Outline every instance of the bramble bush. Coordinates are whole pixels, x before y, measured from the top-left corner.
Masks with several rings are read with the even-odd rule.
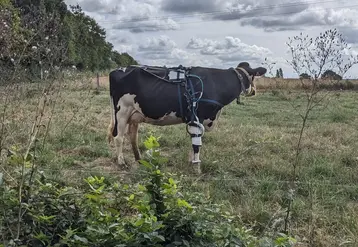
[[[192,193],[181,191],[180,182],[175,180],[174,175],[162,172],[161,167],[167,160],[160,154],[158,141],[155,137],[149,136],[144,143],[147,150],[144,157],[140,162],[141,166],[138,172],[140,177],[139,181],[130,183],[110,182],[104,177],[91,176],[86,178],[83,185],[78,188],[70,187],[50,179],[42,172],[37,172],[32,164],[32,155],[24,159],[18,150],[13,149],[8,158],[7,166],[11,166],[13,171],[11,178],[0,175],[0,193],[2,200],[0,219],[2,236],[0,246],[51,246],[55,247],[66,246],[104,246],[108,247],[161,246],[169,247],[180,246],[268,246],[293,246],[296,240],[283,234],[278,234],[274,237],[258,238],[250,234],[250,229],[242,227],[238,216],[229,212],[221,205],[213,203],[203,193]]]

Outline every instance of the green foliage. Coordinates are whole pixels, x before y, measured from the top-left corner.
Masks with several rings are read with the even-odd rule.
[[[112,54],[112,58],[111,56],[112,61],[114,61],[118,66],[122,66],[135,65],[139,63],[131,57],[128,53],[123,53],[121,54],[116,51],[113,51]]]
[[[331,70],[327,70],[322,74],[322,78],[327,79],[338,80],[342,80],[342,76],[339,75],[335,72]]]
[[[84,185],[79,188],[70,187],[47,179],[44,173],[35,172],[31,167],[34,157],[24,159],[20,151],[14,148],[9,157],[9,165],[13,167],[15,171],[22,171],[25,166],[30,168],[24,173],[17,174],[18,180],[24,182],[20,191],[21,183],[6,180],[0,187],[0,191],[3,202],[1,214],[1,223],[2,241],[5,246],[12,246],[16,244],[22,246],[121,246],[125,247],[144,246],[164,246],[168,247],[181,246],[291,246],[295,243],[294,239],[282,234],[277,235],[274,239],[266,237],[261,239],[250,234],[250,230],[243,227],[238,216],[228,211],[226,206],[212,203],[208,197],[201,193],[185,192],[173,175],[163,173],[160,167],[168,161],[162,157],[159,150],[160,145],[155,137],[151,136],[144,143],[147,150],[145,158],[140,163],[144,166],[140,170],[143,175],[139,182],[126,184],[117,182],[109,182],[105,177],[89,176],[84,181]]]
[[[101,71],[110,69],[116,66],[125,66],[138,63],[129,54],[125,53],[121,54],[114,50],[112,44],[106,40],[106,32],[94,19],[84,14],[84,13],[79,5],[68,7],[63,0],[39,0],[35,1],[25,0],[12,1],[8,0],[1,0],[0,23],[0,65],[14,71],[16,66],[23,68],[31,78],[39,79],[45,77],[44,73],[48,74],[47,76],[53,75],[55,68],[70,68],[75,65],[80,71]]]

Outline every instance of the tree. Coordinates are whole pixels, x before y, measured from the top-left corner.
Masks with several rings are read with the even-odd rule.
[[[15,66],[20,66],[32,77],[42,77],[43,71],[50,71],[57,67],[72,67],[73,65],[82,70],[88,70],[92,71],[105,70],[113,67],[114,60],[117,65],[125,66],[138,63],[127,53],[120,54],[113,49],[113,45],[106,40],[106,31],[95,20],[84,13],[79,5],[70,5],[68,10],[64,0],[0,0],[0,66],[2,71],[4,66],[10,69],[14,70]]]
[[[135,65],[139,63],[132,57],[127,53],[123,53],[121,54],[118,52],[117,51],[113,51],[111,57],[112,61],[114,61],[119,67],[123,66]]]
[[[283,78],[283,73],[282,68],[280,68],[276,70],[276,78]]]
[[[342,80],[342,76],[339,75],[333,71],[329,69],[327,70],[322,74],[321,78],[324,79],[337,80],[339,80],[337,81]]]
[[[301,73],[299,77],[301,79],[311,79],[311,76],[306,73]]]
[[[290,48],[292,59],[288,62],[299,76],[300,75],[301,81],[307,101],[302,108],[302,105],[296,105],[290,100],[289,96],[286,97],[299,115],[302,120],[297,140],[294,156],[292,162],[292,172],[288,189],[287,209],[285,219],[284,231],[287,232],[289,227],[289,222],[292,206],[297,188],[297,181],[300,180],[297,170],[302,160],[301,156],[303,148],[302,142],[307,124],[309,120],[309,116],[313,109],[320,107],[324,107],[328,104],[330,92],[321,92],[320,82],[319,78],[332,75],[331,81],[343,78],[343,76],[353,65],[358,64],[358,56],[353,54],[346,53],[350,48],[340,33],[335,29],[331,29],[319,34],[316,38],[310,38],[301,34],[289,39],[288,46]],[[311,245],[314,241],[314,229],[312,228],[309,235]],[[314,221],[313,212],[309,221]],[[309,79],[308,82],[303,80],[305,78]],[[297,97],[302,97],[298,93]]]
[[[279,72],[280,78],[283,78],[283,73],[282,68],[279,68]]]

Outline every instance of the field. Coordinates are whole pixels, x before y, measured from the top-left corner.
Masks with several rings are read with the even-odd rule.
[[[305,94],[294,87],[281,91],[272,87],[262,88],[258,82],[258,96],[242,99],[243,105],[238,105],[234,102],[225,108],[215,131],[204,134],[201,154],[203,175],[199,178],[189,172],[188,155],[190,148],[190,140],[183,125],[162,127],[141,125],[139,137],[141,150],[145,149],[142,143],[149,132],[160,138],[161,152],[170,159],[165,169],[174,173],[186,175],[181,182],[189,190],[203,191],[216,202],[229,201],[234,205],[233,210],[241,215],[242,222],[254,228],[257,235],[269,229],[282,228],[286,210],[288,182],[291,178],[293,160],[302,122],[299,113],[304,111],[305,103]],[[317,246],[352,246],[358,246],[358,105],[358,92],[348,91],[331,91],[328,105],[321,105],[312,111],[303,138],[302,154],[298,168],[298,189],[294,193],[294,198],[290,228],[298,239],[305,242],[309,239]],[[94,92],[94,82],[90,80],[75,84],[68,83],[50,97],[57,102],[44,111],[41,123],[46,124],[50,121],[50,128],[46,139],[35,142],[44,147],[38,157],[37,164],[40,170],[57,180],[74,185],[90,174],[109,176],[113,179],[122,178],[132,174],[136,170],[120,168],[115,165],[114,146],[106,144],[106,132],[110,117],[108,92],[105,78],[101,78],[99,93]],[[6,146],[14,145],[23,146],[27,141],[35,118],[41,86],[24,87],[9,93],[10,100],[5,121],[7,137],[5,141]],[[124,151],[125,157],[129,164],[134,164],[134,158],[127,140]],[[281,97],[283,92],[290,100]],[[3,89],[1,98],[6,98]],[[40,133],[46,130],[39,128]]]

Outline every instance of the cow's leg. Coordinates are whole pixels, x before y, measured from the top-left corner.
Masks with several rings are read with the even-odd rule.
[[[202,145],[202,136],[204,132],[204,128],[202,124],[200,126],[196,124],[194,125],[189,125],[188,127],[188,131],[191,136],[192,142],[192,151],[193,149],[192,156],[192,162],[194,170],[197,174],[200,174],[201,172],[201,167],[200,152],[200,148]]]
[[[140,152],[138,146],[138,130],[139,124],[137,123],[132,123],[130,124],[129,125],[129,135],[132,148],[134,155],[136,161],[140,160],[141,158]]]
[[[131,113],[131,111],[129,108],[121,107],[117,114],[118,125],[117,126],[117,136],[114,137],[116,147],[117,159],[118,165],[125,165],[125,162],[123,154],[123,148],[124,136],[126,131],[127,123]]]

